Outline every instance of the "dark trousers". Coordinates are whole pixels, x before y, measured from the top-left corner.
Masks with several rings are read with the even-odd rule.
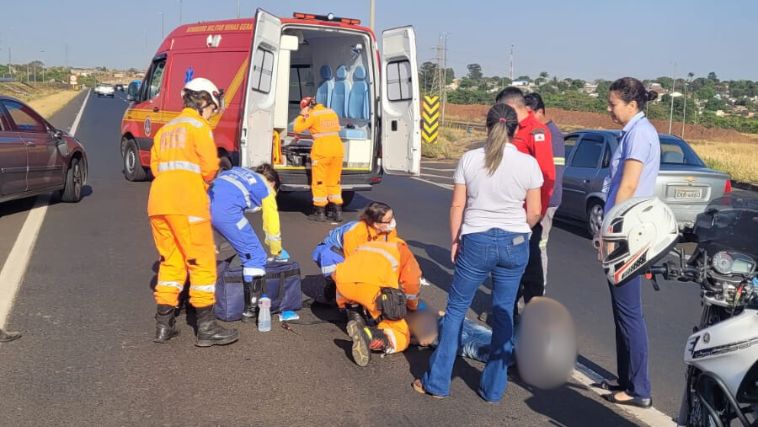
[[[542,236],[542,225],[538,223],[533,227],[529,243],[529,261],[522,277],[514,308],[514,313],[518,313],[518,301],[523,296],[525,305],[534,297],[544,295],[545,288],[544,275],[542,265],[542,261],[540,243]]]
[[[620,385],[626,388],[627,393],[634,397],[647,398],[651,397],[651,388],[648,373],[648,338],[645,320],[642,310],[641,287],[642,281],[640,275],[622,286],[618,287],[609,284],[611,294],[616,336],[617,370]]]

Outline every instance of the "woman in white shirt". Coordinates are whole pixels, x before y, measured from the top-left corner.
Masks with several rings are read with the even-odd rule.
[[[480,396],[487,401],[496,402],[501,399],[507,384],[507,367],[513,351],[513,308],[520,280],[528,261],[530,229],[539,221],[541,209],[540,194],[543,178],[536,160],[531,156],[521,153],[510,142],[518,125],[516,112],[508,105],[498,104],[491,108],[487,116],[488,139],[484,147],[467,152],[461,159],[454,177],[455,183],[450,213],[451,257],[455,264],[455,271],[439,336],[439,344],[431,357],[429,369],[422,378],[414,381],[413,386],[416,391],[439,397],[448,397],[453,366],[457,353],[463,320],[477,290],[487,277],[493,277],[492,301],[493,331],[490,357],[482,374],[479,391]]]

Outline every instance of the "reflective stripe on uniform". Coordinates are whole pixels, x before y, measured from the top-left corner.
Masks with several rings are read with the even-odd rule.
[[[393,270],[397,270],[399,265],[397,260],[387,251],[383,249],[371,246],[363,246],[356,249],[359,251],[367,251],[376,253],[381,255],[385,257],[392,266]]]
[[[331,110],[324,108],[326,109],[316,110],[315,110],[309,113],[309,114],[313,116],[317,116],[330,113],[331,112],[332,112]]]
[[[215,292],[215,284],[211,284],[209,285],[191,285],[190,288],[191,292],[193,290],[195,291],[212,293]]]
[[[182,283],[175,281],[159,281],[156,286],[168,287],[172,287],[178,289],[179,291],[183,290],[184,287]]]
[[[322,266],[321,269],[322,274],[325,275],[330,274],[336,270],[337,266],[336,264],[334,265],[332,265]]]
[[[197,128],[199,128],[203,127],[203,125],[199,120],[189,117],[178,117],[166,124],[166,127],[173,125],[180,124],[189,124]]]
[[[554,165],[563,166],[565,165],[565,157],[554,157]]]
[[[413,300],[417,300],[418,296],[418,294],[410,294],[406,293],[405,295],[407,299],[407,300],[411,301]]]
[[[188,218],[188,222],[191,224],[193,224],[205,221],[206,220],[205,218],[193,216],[189,216]]]
[[[258,277],[265,276],[266,273],[264,269],[255,267],[244,267],[243,270],[243,276],[249,276]]]
[[[158,163],[158,172],[164,172],[174,170],[181,170],[188,171],[200,174],[201,170],[200,166],[194,163],[187,161],[166,161]]]
[[[280,241],[282,240],[280,235],[278,235],[266,234],[266,240],[271,241]]]
[[[313,201],[316,202],[327,202],[327,198],[325,197],[313,197]]]
[[[340,134],[337,132],[323,132],[321,133],[313,133],[312,136],[314,138],[319,138],[329,136],[337,136]]]
[[[252,204],[249,191],[245,187],[241,182],[233,177],[227,175],[223,175],[218,178],[223,180],[235,186],[242,193],[248,208],[252,208]]]
[[[243,218],[239,220],[236,224],[237,229],[240,230],[241,230],[246,227],[249,223],[247,219],[248,218],[243,217]]]
[[[386,354],[390,354],[395,353],[395,349],[397,346],[397,340],[395,336],[394,332],[392,329],[386,328],[388,329],[382,329],[390,344],[385,350],[384,353]]]

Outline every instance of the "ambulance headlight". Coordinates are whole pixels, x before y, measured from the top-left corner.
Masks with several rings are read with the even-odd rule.
[[[328,13],[327,15],[327,19],[330,21],[334,20],[334,16],[335,17],[333,13]]]

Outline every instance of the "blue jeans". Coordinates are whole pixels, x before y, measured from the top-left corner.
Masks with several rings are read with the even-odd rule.
[[[513,346],[513,308],[520,281],[529,258],[529,233],[515,233],[497,229],[491,229],[485,232],[463,235],[456,260],[453,281],[449,290],[448,301],[439,334],[439,343],[431,357],[429,369],[422,378],[425,390],[433,395],[448,396],[453,366],[459,350],[465,315],[479,287],[491,273],[493,281],[492,298],[492,336],[489,356],[480,381],[479,393],[486,401],[500,401],[507,387],[507,366],[512,356]]]
[[[460,341],[460,346],[458,350],[458,355],[462,357],[480,361],[487,362],[489,358],[492,335],[492,330],[487,327],[468,319],[464,319],[461,332]]]
[[[648,372],[648,336],[642,306],[641,288],[642,282],[641,277],[637,276],[619,288],[609,283],[612,300],[613,313],[616,335],[617,371],[619,383],[632,397],[651,398],[651,387]]]

